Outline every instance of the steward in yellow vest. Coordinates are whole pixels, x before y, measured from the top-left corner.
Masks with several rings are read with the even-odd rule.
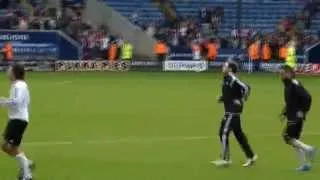
[[[122,46],[121,53],[121,59],[125,61],[128,61],[132,60],[133,56],[133,46],[127,41],[126,40]]]

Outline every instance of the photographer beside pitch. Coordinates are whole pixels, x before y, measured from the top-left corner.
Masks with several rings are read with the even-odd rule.
[[[8,98],[0,98],[0,106],[7,107],[8,111],[9,120],[7,126],[3,135],[4,139],[2,146],[2,150],[10,156],[16,158],[20,168],[19,180],[32,180],[32,174],[31,170],[34,165],[34,163],[26,157],[20,146],[24,133],[28,125],[29,121],[29,106],[30,100],[28,86],[25,80],[25,71],[23,66],[15,64],[9,67],[8,72],[8,76],[11,82],[10,97]]]
[[[293,147],[296,151],[301,161],[301,166],[295,170],[302,171],[307,171],[311,170],[311,165],[308,161],[312,162],[314,160],[316,152],[316,148],[309,145],[305,144],[299,140],[303,127],[304,122],[306,118],[306,116],[309,111],[311,106],[312,98],[310,94],[303,86],[300,82],[295,79],[295,75],[294,68],[289,65],[284,65],[280,72],[281,77],[284,84],[284,90],[285,106],[283,111],[281,115],[282,117],[287,119],[287,125],[284,131],[283,136],[285,142]]]

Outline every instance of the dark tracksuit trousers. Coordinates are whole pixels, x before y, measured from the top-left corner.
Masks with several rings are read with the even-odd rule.
[[[242,129],[241,124],[240,114],[238,114],[226,113],[221,123],[219,135],[220,136],[220,140],[222,144],[222,159],[225,160],[229,161],[230,160],[229,141],[229,136],[231,131],[233,132],[240,146],[245,154],[247,158],[253,158],[254,154],[248,142],[247,138]]]

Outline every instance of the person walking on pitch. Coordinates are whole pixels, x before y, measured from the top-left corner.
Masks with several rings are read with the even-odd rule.
[[[238,67],[237,63],[233,61],[227,61],[223,66],[223,72],[224,76],[222,88],[222,95],[218,101],[224,104],[225,112],[224,118],[221,123],[219,134],[222,147],[222,151],[221,160],[211,162],[217,166],[226,166],[231,164],[230,156],[229,143],[229,135],[232,130],[237,140],[245,154],[247,158],[247,162],[242,167],[248,167],[254,164],[258,157],[254,153],[251,147],[248,142],[247,138],[242,129],[241,124],[241,119],[240,117],[243,110],[244,103],[247,99],[250,93],[250,87],[246,84],[239,80],[236,76],[237,71]]]
[[[284,92],[285,106],[283,112],[281,113],[282,119],[287,119],[287,124],[285,128],[283,133],[283,137],[286,143],[293,147],[297,153],[299,158],[300,158],[301,164],[296,170],[301,171],[307,171],[311,170],[311,162],[314,160],[316,152],[316,148],[310,145],[308,145],[299,140],[307,114],[311,108],[312,98],[310,94],[303,86],[299,81],[295,79],[295,74],[294,67],[288,65],[284,65],[280,72],[281,78],[284,84]]]
[[[2,146],[2,150],[7,154],[12,157],[16,159],[19,165],[20,169],[19,180],[32,180],[32,174],[31,170],[34,166],[34,162],[28,159],[25,154],[20,147],[21,142],[25,131],[29,123],[29,108],[30,98],[29,93],[28,86],[25,80],[25,71],[23,65],[11,65],[8,70],[8,75],[11,82],[10,97],[8,98],[0,98],[0,106],[6,107],[9,109],[8,112],[9,119],[4,134],[4,138]]]

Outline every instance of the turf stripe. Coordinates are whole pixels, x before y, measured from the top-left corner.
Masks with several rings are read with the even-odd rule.
[[[73,141],[40,141],[28,142],[24,143],[24,145],[29,146],[53,146],[63,145],[84,144],[109,144],[130,143],[154,143],[158,142],[177,141],[192,141],[210,139],[215,139],[219,140],[217,136],[196,136],[184,137],[180,137],[176,136],[178,137],[169,137],[139,138],[132,137],[124,138],[111,139],[101,140],[93,140]],[[268,134],[249,137],[251,138],[255,138],[255,137],[259,138],[268,137],[281,137],[281,136],[280,132],[279,134]],[[307,132],[309,133],[304,133],[305,136],[319,136],[320,132]]]

